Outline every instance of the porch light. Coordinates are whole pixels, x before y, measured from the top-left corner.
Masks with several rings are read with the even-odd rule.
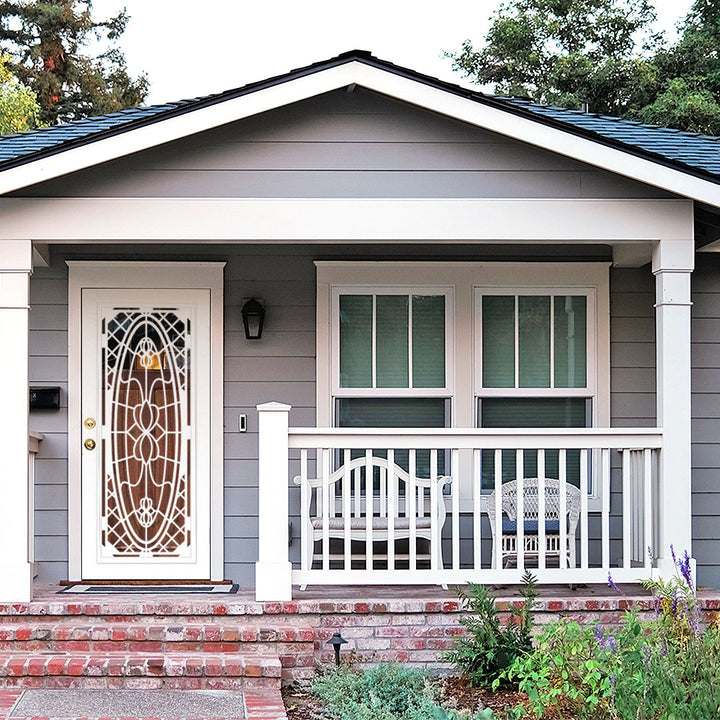
[[[340,666],[340,648],[342,644],[347,644],[348,641],[342,638],[339,632],[335,632],[331,638],[327,643],[333,646],[335,653],[335,662],[336,666]]]
[[[241,311],[246,339],[261,339],[265,314],[265,309],[262,303],[254,298],[250,298],[243,305]]]

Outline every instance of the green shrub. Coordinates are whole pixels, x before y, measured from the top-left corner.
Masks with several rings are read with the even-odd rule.
[[[641,621],[635,611],[627,612],[620,629],[605,630],[599,626],[582,626],[566,620],[548,626],[536,640],[533,652],[519,657],[499,680],[518,683],[520,689],[528,693],[531,713],[541,718],[552,708],[559,718],[566,712],[583,719],[652,720],[720,720],[720,632],[715,624],[701,630],[694,586],[689,573],[689,559],[686,552],[684,557],[676,561],[678,572],[674,579],[645,582],[656,598],[656,617],[649,621]]]
[[[389,662],[361,671],[343,665],[319,676],[312,682],[312,691],[323,704],[323,711],[326,716],[338,720],[460,720],[464,717],[455,710],[442,707],[435,700],[435,687],[424,672]],[[477,714],[472,720],[493,720],[492,711],[488,709]]]
[[[501,624],[495,596],[483,585],[469,583],[469,595],[462,588],[458,591],[463,608],[471,614],[459,621],[468,630],[468,636],[456,638],[453,649],[445,655],[468,679],[471,683],[483,687],[489,687],[494,683],[504,685],[506,677],[503,673],[512,666],[516,659],[532,651],[532,637],[533,613],[537,596],[536,579],[526,571],[520,593],[524,601],[520,609],[511,606],[511,617],[505,625]]]

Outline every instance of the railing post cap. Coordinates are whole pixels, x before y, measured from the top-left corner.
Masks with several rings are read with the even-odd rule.
[[[265,403],[259,404],[255,408],[259,411],[267,412],[289,412],[292,406],[287,404],[276,402],[269,402]]]

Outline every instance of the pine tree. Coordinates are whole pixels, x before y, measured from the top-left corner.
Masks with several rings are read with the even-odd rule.
[[[46,124],[53,124],[137,106],[147,97],[148,81],[144,75],[134,79],[129,76],[124,55],[116,44],[129,19],[124,11],[106,20],[98,21],[92,18],[92,0],[0,0],[0,48],[12,58],[9,68],[16,77],[36,93],[41,110],[41,121]],[[106,48],[94,56],[89,53],[91,42]]]

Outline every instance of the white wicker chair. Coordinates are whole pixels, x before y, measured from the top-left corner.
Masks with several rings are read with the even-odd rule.
[[[504,568],[510,560],[517,560],[517,480],[505,482],[502,487],[501,513],[508,518],[502,517],[502,564]],[[539,553],[539,537],[538,533],[539,513],[539,478],[528,478],[523,480],[524,550],[524,558],[537,557]],[[560,557],[562,550],[560,544],[560,484],[558,479],[545,478],[545,514],[546,542],[545,555]],[[566,483],[566,504],[567,546],[564,551],[568,560],[568,567],[574,568],[576,563],[575,544],[575,535],[580,513],[580,490],[573,485]],[[493,540],[492,553],[492,567],[495,568],[497,553],[496,520],[496,496],[494,490],[487,498],[487,512],[489,517]]]

